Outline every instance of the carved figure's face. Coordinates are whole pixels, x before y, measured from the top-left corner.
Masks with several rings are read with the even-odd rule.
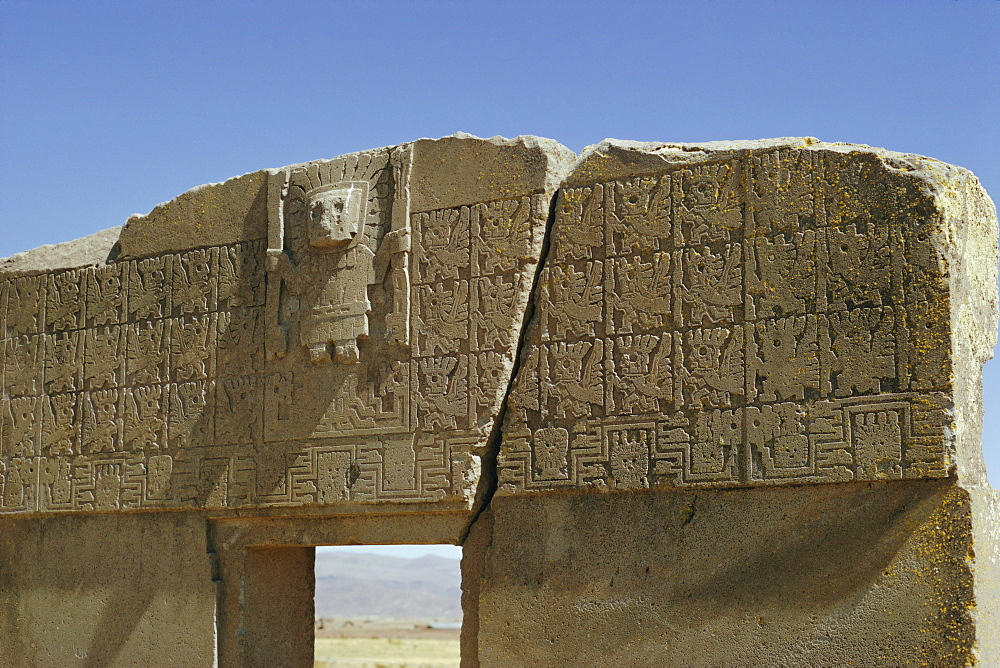
[[[447,210],[445,211],[433,212],[427,216],[422,225],[421,244],[426,248],[446,248],[452,241],[453,232],[459,221],[459,211]]]
[[[29,398],[20,398],[18,399],[13,399],[10,404],[10,411],[12,415],[14,431],[22,436],[27,437],[34,423],[35,403]]]
[[[583,357],[589,349],[591,344],[584,342],[574,344],[558,343],[551,351],[552,364],[551,369],[552,377],[558,382],[574,382],[582,379],[583,367]]]
[[[166,280],[166,272],[165,272],[162,258],[150,258],[152,259],[139,260],[137,264],[137,274],[140,282],[143,289],[148,290],[161,289]]]
[[[689,179],[686,185],[685,200],[687,205],[691,207],[706,206],[710,206],[718,202],[719,192],[717,183],[710,177],[700,176],[696,176]]]
[[[512,220],[517,212],[517,208],[521,204],[521,200],[509,200],[492,205],[477,205],[477,210],[480,216],[480,233],[482,237],[505,240],[511,233]]]
[[[653,193],[658,181],[654,178],[637,178],[628,181],[615,183],[616,198],[619,216],[624,219],[646,216],[652,200]]]
[[[80,286],[79,279],[74,272],[66,272],[61,274],[57,274],[54,278],[55,285],[58,292],[58,296],[60,301],[65,304],[75,303],[79,299]]]
[[[646,486],[646,479],[649,469],[649,461],[648,434],[639,429],[634,434],[630,435],[622,431],[613,432],[611,442],[611,467],[616,487],[622,489],[634,489]]]
[[[166,492],[170,483],[170,476],[172,469],[172,461],[170,457],[162,455],[150,457],[148,463],[148,483],[150,493],[161,494]]]
[[[421,369],[423,373],[425,392],[427,396],[442,396],[448,393],[452,372],[455,368],[457,364],[457,360],[453,358],[444,358],[440,359],[430,359],[421,361]]]
[[[95,281],[98,285],[100,294],[105,295],[115,295],[121,292],[121,280],[119,274],[108,271],[95,275]]]
[[[480,383],[496,383],[498,388],[500,383],[506,378],[505,371],[504,357],[498,353],[492,352],[480,354],[479,365],[480,368],[478,376]]]
[[[53,419],[55,424],[63,426],[72,425],[75,416],[76,406],[73,400],[73,395],[55,395],[51,397],[51,402],[53,413]]]
[[[544,428],[538,430],[535,435],[535,443],[536,467],[540,475],[551,477],[562,475],[567,463],[567,456],[569,439],[567,430],[562,428]]]
[[[94,393],[93,402],[94,412],[96,416],[98,424],[107,424],[114,421],[118,394],[113,390]]]
[[[162,389],[158,386],[153,386],[144,388],[136,388],[134,395],[136,406],[140,416],[144,418],[154,419],[157,414],[161,401]]]
[[[112,465],[103,465],[98,468],[96,483],[95,496],[97,501],[98,507],[102,508],[117,507],[121,482],[117,472]]]
[[[332,249],[349,247],[357,243],[362,231],[363,222],[364,196],[363,189],[352,185],[344,187],[333,187],[311,192],[308,197],[308,221],[310,245],[318,249]]]
[[[722,329],[714,330],[696,330],[690,333],[688,342],[689,362],[694,369],[704,370],[719,369],[723,347],[726,341],[727,331]]]
[[[207,400],[203,386],[198,383],[184,383],[179,385],[177,389],[179,397],[179,402],[187,415],[199,411],[207,406]]]
[[[646,375],[650,369],[650,356],[656,345],[656,339],[648,336],[622,337],[617,344],[617,351],[619,355],[619,371],[623,376],[633,377]]]

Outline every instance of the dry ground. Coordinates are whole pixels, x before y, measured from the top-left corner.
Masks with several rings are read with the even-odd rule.
[[[459,664],[459,629],[429,629],[427,620],[404,620],[366,617],[360,618],[318,620],[315,633],[315,667],[321,668],[457,668]]]

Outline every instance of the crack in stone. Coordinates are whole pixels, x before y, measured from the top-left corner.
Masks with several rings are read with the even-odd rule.
[[[489,509],[491,500],[498,487],[498,472],[497,463],[503,432],[503,426],[507,412],[507,403],[521,367],[523,353],[526,347],[527,335],[534,323],[540,277],[545,266],[551,244],[551,236],[556,216],[556,205],[560,191],[558,188],[550,196],[548,213],[540,247],[539,257],[532,280],[520,328],[512,366],[502,400],[490,434],[485,445],[481,463],[480,480],[472,510],[472,515],[460,534],[459,545],[463,544],[472,528],[483,512]]]

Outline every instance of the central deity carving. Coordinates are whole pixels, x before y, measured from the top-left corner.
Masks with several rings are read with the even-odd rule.
[[[291,196],[286,209],[286,225],[292,241],[307,240],[307,244],[296,243],[294,248],[297,264],[293,265],[285,253],[278,256],[280,274],[292,292],[298,296],[299,333],[302,344],[307,348],[311,362],[318,365],[336,361],[342,363],[355,363],[359,360],[358,340],[369,335],[368,315],[372,309],[366,289],[374,280],[374,253],[362,240],[364,229],[363,213],[367,204],[368,186],[367,182],[349,182],[324,186],[309,191],[302,197]]]
[[[286,355],[291,323],[296,323],[300,342],[313,365],[319,366],[331,363],[354,364],[360,361],[359,342],[370,336],[372,307],[369,286],[385,284],[393,294],[385,319],[386,337],[388,343],[407,343],[409,288],[407,270],[409,246],[408,224],[403,216],[392,216],[402,221],[398,229],[391,229],[388,213],[378,200],[385,197],[391,170],[397,179],[404,170],[400,164],[353,175],[370,180],[348,180],[316,185],[317,179],[285,174],[279,214],[271,223],[271,241],[280,240],[280,248],[275,244],[269,249],[268,269],[278,288],[273,294],[278,310],[273,315],[281,332],[282,343],[272,348],[274,357]],[[405,209],[406,201],[393,203]]]

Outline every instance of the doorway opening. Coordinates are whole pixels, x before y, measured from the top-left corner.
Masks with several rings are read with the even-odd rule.
[[[361,546],[317,546],[315,556],[315,667],[320,668],[358,668],[362,666],[457,668],[460,662],[461,600],[461,547],[449,545],[365,545]]]

